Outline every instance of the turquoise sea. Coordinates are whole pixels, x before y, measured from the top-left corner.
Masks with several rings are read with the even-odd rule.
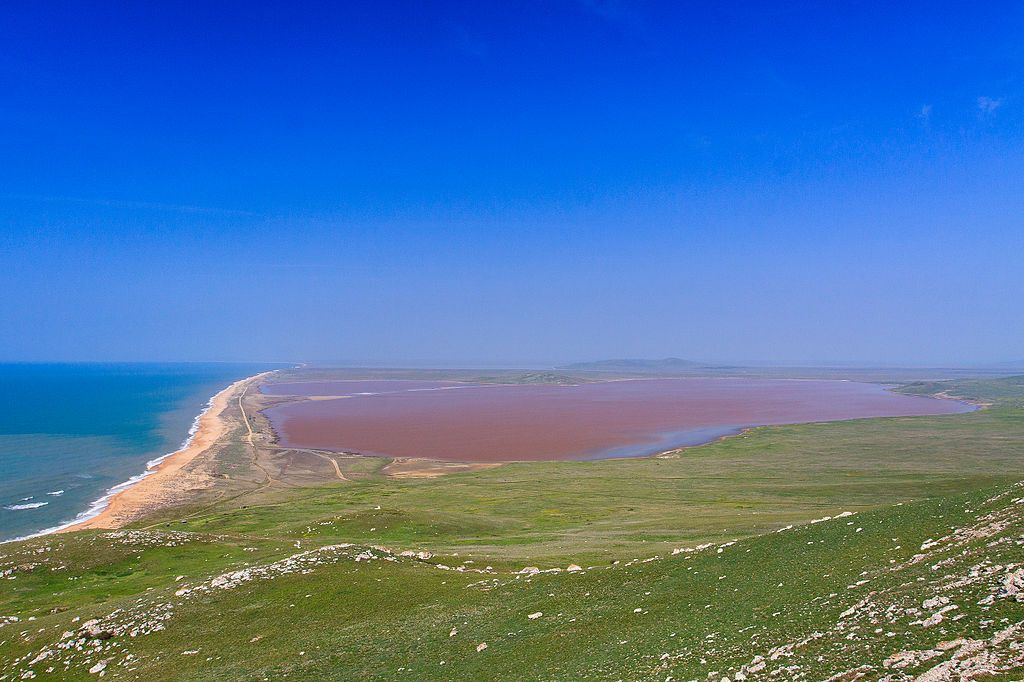
[[[0,364],[0,540],[22,537],[66,523],[96,508],[96,503],[112,488],[144,472],[148,462],[178,449],[190,434],[191,427],[212,396],[234,381],[282,365],[217,363],[41,364]]]

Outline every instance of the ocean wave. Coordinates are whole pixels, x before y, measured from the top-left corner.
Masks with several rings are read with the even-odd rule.
[[[33,509],[45,506],[49,504],[48,502],[33,502],[35,503],[13,504],[4,506],[5,510],[15,511]]]
[[[53,491],[47,493],[47,495],[54,496],[58,496],[63,495],[65,491],[63,489],[59,490]]]
[[[202,410],[194,419],[186,437],[177,450],[148,461],[144,471],[108,489],[103,496],[92,502],[86,510],[81,512],[72,519],[55,526],[24,536],[2,541],[0,544],[35,538],[57,532],[94,518],[105,510],[113,497],[122,491],[133,486],[156,471],[156,467],[167,458],[188,448],[191,444],[200,427],[202,418],[212,409],[218,391],[215,395],[210,397]],[[35,503],[35,506],[41,506],[49,503]]]
[[[112,487],[97,500],[93,501],[85,511],[81,512],[73,519],[48,528],[44,528],[30,535],[8,540],[0,541],[0,545],[46,536],[98,516],[111,502],[116,495],[148,476],[152,476],[157,470],[157,466],[169,457],[187,449],[199,431],[199,427],[207,413],[213,409],[213,400],[229,385],[211,395],[204,408],[196,417],[188,428],[188,434],[175,451],[146,462],[144,471]],[[39,502],[35,504],[40,507],[50,503],[46,502]],[[85,477],[88,475],[76,474]]]

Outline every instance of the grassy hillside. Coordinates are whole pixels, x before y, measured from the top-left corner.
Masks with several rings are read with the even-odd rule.
[[[755,429],[745,435],[656,459],[523,464],[432,478],[387,478],[388,460],[337,457],[347,479],[326,484],[315,475],[323,459],[267,448],[258,454],[269,480],[241,477],[246,450],[226,447],[219,464],[233,477],[189,503],[120,531],[70,533],[0,546],[0,678],[114,679],[701,679],[903,680],[940,665],[956,680],[972,669],[988,668],[987,680],[1021,680],[1024,606],[1015,599],[1024,582],[1024,475],[1024,415],[1012,384],[1002,383],[976,392],[994,407],[974,413],[942,417],[885,419]]]
[[[0,628],[3,679],[16,679],[29,669],[44,678],[48,668],[63,679],[87,679],[98,664],[114,679],[469,679],[707,679],[742,672],[749,679],[817,679],[857,668],[877,680],[883,672],[909,674],[952,661],[967,667],[985,651],[985,666],[1001,673],[984,679],[1021,679],[1024,663],[1019,646],[1024,608],[1014,597],[1024,585],[1021,488],[1008,487],[844,516],[746,540],[675,554],[640,556],[612,565],[583,566],[578,570],[518,575],[450,557],[445,565],[363,546],[330,546],[317,550],[260,540],[163,531],[113,531],[26,542],[4,551],[3,570],[12,571],[2,598],[3,613],[21,618]]]

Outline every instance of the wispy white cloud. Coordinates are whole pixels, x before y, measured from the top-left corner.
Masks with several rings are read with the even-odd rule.
[[[636,4],[625,3],[620,0],[578,0],[580,6],[588,12],[599,17],[609,23],[636,34],[643,34],[646,30],[645,22]]]
[[[61,196],[20,195],[12,194],[0,194],[0,199],[53,203],[62,203],[85,204],[104,207],[187,213],[232,215],[243,216],[254,216],[259,214],[250,211],[222,208],[128,200]]]
[[[486,56],[488,52],[488,46],[480,36],[472,32],[465,26],[459,23],[452,21],[445,21],[442,23],[446,26],[452,46],[459,51],[476,58],[481,58]]]
[[[917,115],[918,120],[919,119],[926,125],[930,124],[930,121],[933,107],[932,104],[925,104],[921,106],[921,107]]]
[[[977,100],[977,104],[980,111],[984,114],[991,114],[1003,104],[1003,98],[994,98],[986,96],[980,96]]]

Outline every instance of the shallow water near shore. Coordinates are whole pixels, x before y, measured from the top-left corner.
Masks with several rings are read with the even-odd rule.
[[[0,364],[0,541],[24,536],[74,520],[113,488],[144,472],[148,463],[178,449],[211,396],[234,381],[270,368],[266,365],[207,363],[166,363],[90,364]]]

